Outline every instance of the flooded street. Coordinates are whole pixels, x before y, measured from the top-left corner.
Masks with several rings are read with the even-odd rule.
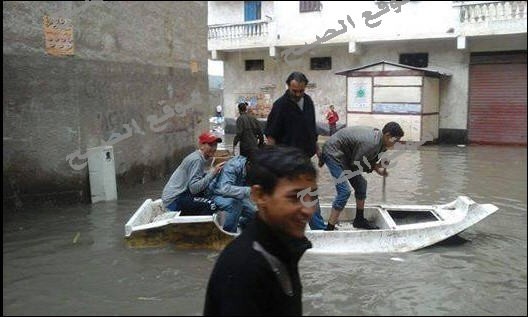
[[[454,146],[425,146],[416,151],[402,151],[392,162],[386,182],[385,200],[393,204],[436,204],[449,202],[464,194],[479,203],[491,203],[500,208],[497,212],[452,239],[425,249],[407,253],[362,255],[334,255],[306,254],[299,263],[303,287],[304,315],[527,315],[527,151],[521,147],[471,146],[461,148]],[[181,251],[169,246],[161,248],[133,249],[126,247],[124,239],[124,224],[145,199],[160,197],[164,182],[160,181],[120,190],[118,202],[62,207],[42,207],[15,212],[4,210],[3,237],[3,315],[202,315],[207,279],[219,253],[214,251]],[[382,178],[375,173],[366,175],[369,183],[367,205],[382,202]],[[331,202],[336,189],[331,186],[327,167],[322,167],[319,184],[322,202]]]

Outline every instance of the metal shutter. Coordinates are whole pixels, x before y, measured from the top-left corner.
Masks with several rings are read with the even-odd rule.
[[[527,145],[527,66],[525,62],[510,64],[478,64],[470,65],[470,85],[469,118],[469,142],[485,144],[514,144]]]

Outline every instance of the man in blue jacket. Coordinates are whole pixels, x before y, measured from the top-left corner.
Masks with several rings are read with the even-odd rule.
[[[208,190],[209,194],[219,210],[224,210],[226,218],[223,225],[223,229],[230,232],[236,233],[239,225],[242,229],[248,221],[254,218],[256,211],[256,206],[250,201],[250,188],[246,183],[247,168],[250,164],[247,158],[240,155],[232,158],[226,162],[218,176],[210,183]]]

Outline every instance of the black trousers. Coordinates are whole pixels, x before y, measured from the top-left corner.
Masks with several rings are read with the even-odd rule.
[[[175,198],[175,199],[167,208],[172,211],[181,211],[180,215],[184,216],[203,215],[210,215],[216,212],[217,208],[216,204],[211,200],[207,198],[199,196],[195,196],[190,193],[190,191],[186,191]]]

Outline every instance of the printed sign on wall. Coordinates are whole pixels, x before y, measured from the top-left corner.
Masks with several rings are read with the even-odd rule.
[[[350,111],[371,112],[372,108],[372,77],[348,77],[347,80],[348,85],[347,104],[347,110]]]
[[[373,108],[373,112],[392,113],[405,113],[414,114],[421,113],[421,104],[405,103],[374,103]]]
[[[70,19],[44,16],[43,21],[43,26],[45,38],[45,50],[47,54],[55,56],[61,56],[74,55],[73,36],[73,27]]]

